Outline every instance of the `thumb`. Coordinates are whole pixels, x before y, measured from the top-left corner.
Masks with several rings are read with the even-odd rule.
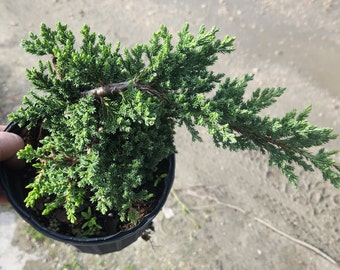
[[[19,136],[13,133],[7,132],[1,132],[0,130],[0,161],[6,161],[6,164],[13,167],[13,166],[20,165],[21,161],[17,160],[16,152],[24,147],[24,143],[23,139]]]

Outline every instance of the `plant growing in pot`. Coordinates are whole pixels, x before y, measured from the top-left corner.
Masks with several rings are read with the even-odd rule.
[[[1,180],[10,201],[19,213],[34,227],[50,237],[72,244],[84,252],[105,253],[119,250],[135,241],[147,228],[166,200],[174,178],[174,155],[176,151],[174,139],[176,125],[187,127],[194,141],[201,141],[197,127],[206,127],[216,146],[231,150],[256,150],[269,155],[269,164],[277,166],[295,187],[299,182],[294,171],[296,166],[300,166],[307,171],[320,170],[325,180],[329,180],[336,188],[340,186],[339,167],[332,157],[338,151],[327,151],[322,148],[314,154],[308,150],[315,146],[321,146],[336,137],[331,128],[316,127],[307,120],[311,106],[301,112],[291,111],[281,118],[260,115],[261,110],[273,104],[284,92],[284,88],[268,88],[255,90],[249,100],[244,98],[245,89],[254,76],[247,74],[240,78],[233,79],[207,69],[216,62],[219,53],[229,53],[233,51],[234,38],[227,36],[221,40],[216,37],[217,29],[206,30],[202,25],[197,35],[192,35],[186,23],[178,34],[178,42],[173,46],[172,36],[164,25],[153,35],[148,44],[137,44],[133,49],[121,48],[119,43],[113,47],[106,41],[104,36],[91,33],[88,25],[81,28],[82,42],[76,49],[74,34],[64,25],[58,23],[54,31],[42,23],[40,36],[31,33],[29,38],[21,43],[27,52],[40,56],[49,55],[51,60],[39,61],[38,68],[27,69],[27,76],[34,87],[24,99],[22,107],[8,116],[12,122],[6,130],[21,134],[27,146],[17,154],[28,164],[17,180],[13,180],[18,174],[2,168]]]

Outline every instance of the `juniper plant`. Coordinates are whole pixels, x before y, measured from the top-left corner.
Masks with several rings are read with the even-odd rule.
[[[284,88],[268,88],[255,90],[249,99],[244,98],[245,89],[254,76],[248,73],[241,78],[230,78],[207,69],[218,60],[218,54],[232,53],[234,38],[229,36],[222,39],[216,38],[217,28],[208,30],[202,25],[196,36],[189,32],[189,25],[185,24],[178,34],[178,42],[173,45],[172,36],[164,25],[153,35],[148,44],[137,44],[133,49],[121,48],[120,42],[113,46],[103,36],[92,33],[86,24],[81,30],[82,40],[80,47],[75,46],[75,36],[66,26],[58,23],[54,31],[42,23],[40,36],[30,33],[29,39],[23,41],[22,46],[28,52],[39,56],[48,55],[52,58],[44,62],[39,61],[37,68],[27,69],[27,76],[34,87],[24,99],[22,107],[16,112],[9,115],[9,119],[18,123],[29,130],[38,125],[47,132],[36,147],[28,143],[18,156],[34,164],[37,174],[35,180],[26,187],[30,190],[25,201],[28,207],[33,207],[38,198],[46,196],[54,198],[45,205],[44,215],[59,207],[63,206],[70,221],[77,222],[76,210],[89,201],[95,210],[104,214],[114,209],[122,220],[137,222],[139,213],[133,207],[135,200],[147,200],[153,196],[141,187],[148,181],[159,182],[162,177],[153,175],[160,161],[176,151],[174,142],[175,126],[186,126],[195,141],[202,141],[197,127],[205,127],[217,146],[233,151],[242,150],[256,150],[269,155],[269,164],[277,166],[292,185],[297,186],[298,182],[295,167],[300,166],[307,171],[320,170],[325,180],[329,180],[336,188],[340,186],[339,167],[332,157],[338,151],[327,151],[323,148],[314,154],[309,149],[315,146],[321,146],[336,137],[331,128],[321,128],[310,123],[307,119],[311,106],[299,113],[295,109],[281,118],[260,115],[261,110],[273,104],[284,92]]]

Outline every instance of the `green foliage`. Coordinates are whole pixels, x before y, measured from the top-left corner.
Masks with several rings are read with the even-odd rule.
[[[151,196],[141,187],[147,182],[157,183],[164,178],[154,179],[154,174],[160,161],[176,151],[174,144],[175,125],[186,125],[194,140],[201,140],[197,127],[201,126],[207,128],[217,146],[231,150],[255,150],[269,154],[269,164],[279,167],[293,185],[297,185],[296,165],[308,171],[320,169],[325,180],[330,180],[335,187],[340,187],[339,167],[332,157],[338,152],[321,149],[314,155],[309,149],[326,143],[336,137],[330,128],[320,128],[309,123],[307,117],[312,107],[307,107],[303,112],[291,111],[281,118],[260,115],[261,111],[274,103],[285,92],[283,88],[256,89],[249,100],[245,100],[244,95],[248,83],[253,79],[253,75],[246,74],[241,78],[232,79],[208,69],[216,62],[219,53],[229,53],[233,51],[234,38],[227,36],[221,40],[216,37],[217,29],[206,30],[203,25],[196,36],[189,32],[189,25],[185,24],[178,34],[179,41],[174,46],[171,35],[164,25],[153,35],[148,44],[137,44],[133,49],[121,48],[119,43],[112,48],[112,44],[106,42],[105,37],[92,32],[86,24],[81,31],[82,43],[78,49],[75,45],[75,35],[64,25],[58,23],[55,31],[42,24],[40,36],[31,33],[28,39],[21,43],[27,52],[40,56],[49,54],[51,61],[39,61],[38,66],[27,70],[27,76],[34,87],[24,99],[22,107],[16,112],[9,115],[10,119],[30,129],[40,124],[47,133],[36,148],[29,144],[18,155],[34,165],[38,171],[35,181],[28,185],[30,191],[25,201],[28,206],[33,206],[38,198],[53,195],[54,200],[46,204],[43,214],[49,213],[60,206],[64,207],[70,222],[77,222],[76,210],[86,202],[94,205],[95,209],[103,214],[113,210],[118,212],[122,221],[127,220],[137,223],[138,214],[132,206],[137,200],[148,200]],[[84,225],[92,232],[94,221],[89,217]]]
[[[84,232],[82,235],[83,236],[90,236],[95,234],[97,230],[103,229],[102,228],[101,226],[97,224],[96,217],[92,215],[92,211],[90,207],[87,208],[89,209],[85,212],[81,212],[81,214],[85,221],[82,226],[81,228],[85,231]]]

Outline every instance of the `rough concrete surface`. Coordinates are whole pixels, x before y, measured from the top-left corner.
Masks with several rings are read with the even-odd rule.
[[[0,206],[0,269],[33,269],[267,269],[340,269],[340,191],[323,181],[320,174],[300,172],[300,186],[294,190],[277,169],[268,166],[267,157],[258,153],[242,152],[232,153],[215,148],[206,133],[202,130],[203,143],[192,143],[190,135],[183,129],[177,129],[176,141],[178,149],[176,175],[173,191],[163,210],[155,219],[156,232],[148,243],[141,239],[120,252],[101,256],[80,253],[73,247],[41,237],[21,220],[10,206]],[[104,34],[113,43],[119,40],[125,46],[130,47],[137,43],[147,42],[161,24],[165,24],[175,36],[185,22],[189,22],[194,33],[202,23],[210,28],[215,24],[220,30],[220,36],[227,34],[237,37],[236,50],[232,55],[222,55],[214,69],[232,77],[255,72],[255,79],[249,86],[249,93],[258,87],[277,86],[287,87],[286,93],[266,112],[278,116],[293,108],[300,110],[313,103],[313,109],[310,119],[315,124],[334,127],[336,134],[340,132],[340,2],[329,0],[320,1],[310,0],[244,0],[178,1],[174,0],[116,1],[63,0],[45,1],[29,0],[0,1],[0,120],[2,124],[8,123],[6,115],[17,108],[30,86],[25,77],[25,68],[36,64],[37,58],[25,53],[20,46],[20,40],[26,38],[30,31],[37,33],[42,22],[53,28],[58,20],[67,24],[76,33],[86,23],[96,32]],[[329,144],[326,148],[340,148],[340,138]]]

